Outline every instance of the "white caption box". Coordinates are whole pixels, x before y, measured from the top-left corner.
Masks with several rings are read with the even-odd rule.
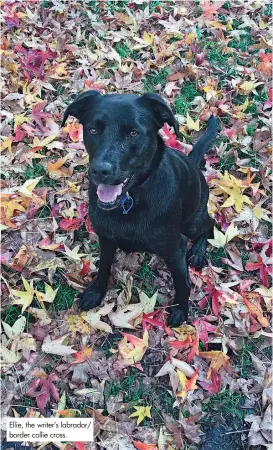
[[[93,419],[89,418],[15,418],[7,418],[7,442],[22,442],[26,441],[33,442],[37,441],[42,442],[93,442]]]

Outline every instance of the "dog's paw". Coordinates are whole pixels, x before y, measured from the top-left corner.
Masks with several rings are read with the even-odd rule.
[[[95,283],[89,287],[80,295],[79,306],[81,310],[86,311],[94,308],[100,305],[101,301],[103,297],[103,294],[97,290]]]
[[[169,327],[179,327],[183,322],[187,321],[188,315],[185,311],[177,306],[173,306],[170,308],[170,312],[167,319],[167,323]]]
[[[204,249],[200,246],[196,245],[193,245],[191,249],[188,251],[187,256],[187,261],[190,266],[195,268],[197,270],[201,270],[206,264],[207,266],[207,262]]]

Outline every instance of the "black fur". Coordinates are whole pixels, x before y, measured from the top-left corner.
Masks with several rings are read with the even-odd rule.
[[[99,237],[101,256],[98,276],[94,283],[85,290],[80,299],[80,308],[86,310],[98,306],[106,292],[112,262],[117,248],[130,252],[148,252],[157,254],[164,259],[172,275],[176,294],[168,319],[169,326],[178,326],[188,318],[188,300],[190,292],[190,285],[188,273],[188,263],[198,268],[202,267],[205,261],[206,241],[213,228],[213,220],[208,216],[207,205],[209,191],[204,177],[199,168],[200,161],[209,148],[217,133],[217,121],[213,116],[209,119],[208,128],[195,145],[189,157],[183,155],[172,149],[166,147],[158,132],[165,122],[169,123],[178,134],[178,128],[171,110],[158,94],[144,94],[143,96],[114,94],[102,96],[97,91],[87,91],[79,96],[65,111],[63,124],[69,115],[76,116],[83,125],[85,146],[90,157],[89,181],[89,212],[93,226]],[[96,191],[98,183],[109,184],[118,184],[129,178],[126,188],[135,203],[128,214],[124,215],[120,205],[111,210],[104,210],[99,205]],[[194,244],[187,255],[187,246],[188,238],[193,240]],[[139,136],[130,136],[130,130],[138,130]],[[91,129],[97,129],[97,135],[90,134]]]

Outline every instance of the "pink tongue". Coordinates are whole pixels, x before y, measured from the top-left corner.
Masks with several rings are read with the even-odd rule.
[[[121,195],[122,191],[123,183],[116,185],[111,185],[99,184],[97,189],[97,193],[99,200],[105,203],[109,203],[115,201],[118,196]]]

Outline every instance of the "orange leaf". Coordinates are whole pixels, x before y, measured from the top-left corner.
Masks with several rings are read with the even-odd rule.
[[[211,359],[211,362],[207,376],[208,380],[210,378],[212,369],[217,373],[221,367],[224,367],[227,372],[232,373],[229,361],[231,359],[226,354],[221,351],[209,351],[207,352],[199,352],[199,356],[206,358]]]
[[[132,442],[136,449],[137,448],[139,450],[158,450],[158,448],[156,444],[148,444],[137,441],[132,440],[131,442]]]
[[[93,350],[93,346],[91,347],[84,346],[80,351],[73,354],[73,356],[75,359],[75,361],[73,361],[73,364],[81,363],[85,361],[91,357]]]
[[[261,327],[267,327],[270,325],[268,320],[267,318],[263,316],[263,313],[260,302],[260,297],[259,293],[251,292],[244,294],[244,302],[246,305],[248,309],[253,316],[257,317],[258,322],[263,326]]]

